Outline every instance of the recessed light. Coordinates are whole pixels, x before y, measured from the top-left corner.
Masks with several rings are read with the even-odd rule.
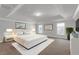
[[[36,16],[41,16],[43,14],[40,12],[38,12],[33,14]]]

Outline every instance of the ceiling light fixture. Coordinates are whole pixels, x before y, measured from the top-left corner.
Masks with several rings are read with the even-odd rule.
[[[43,14],[39,12],[38,12],[33,15],[37,16],[41,16]]]

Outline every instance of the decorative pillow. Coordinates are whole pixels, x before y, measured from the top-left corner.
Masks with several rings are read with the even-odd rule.
[[[23,31],[19,29],[16,29],[15,32],[15,34],[19,35],[23,35]]]
[[[24,34],[30,34],[30,32],[28,31],[24,31]]]

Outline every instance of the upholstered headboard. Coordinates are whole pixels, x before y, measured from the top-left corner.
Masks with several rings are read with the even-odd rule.
[[[30,34],[30,31],[28,30],[18,29],[16,29],[14,30],[15,34],[20,35],[26,34]]]

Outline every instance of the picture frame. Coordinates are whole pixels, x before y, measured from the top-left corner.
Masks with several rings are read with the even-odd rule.
[[[53,29],[53,24],[45,24],[44,28],[46,32],[47,31],[52,31]]]
[[[26,29],[26,23],[19,22],[15,22],[15,29]]]

